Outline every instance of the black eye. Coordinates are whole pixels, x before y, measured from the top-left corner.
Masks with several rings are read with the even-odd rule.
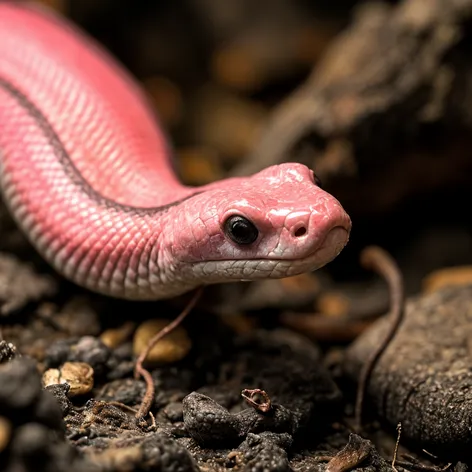
[[[224,225],[224,230],[226,235],[232,240],[238,244],[244,245],[253,243],[257,239],[258,235],[258,231],[256,227],[252,222],[245,218],[241,216],[230,216],[226,221]]]
[[[322,184],[320,179],[315,175],[317,174],[314,174],[314,181],[317,186],[321,188],[322,188]]]

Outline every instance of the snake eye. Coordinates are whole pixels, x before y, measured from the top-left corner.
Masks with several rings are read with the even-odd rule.
[[[230,216],[226,221],[224,225],[224,231],[227,236],[233,241],[238,244],[243,245],[251,244],[257,239],[258,235],[258,231],[255,225],[250,221],[244,217],[240,216]]]
[[[322,184],[320,179],[315,175],[317,174],[314,174],[314,181],[317,186],[321,188],[322,188]]]

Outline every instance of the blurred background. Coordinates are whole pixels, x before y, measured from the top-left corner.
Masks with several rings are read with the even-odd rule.
[[[284,161],[300,161],[312,167],[326,188],[340,200],[353,219],[352,239],[347,248],[333,263],[315,275],[282,284],[284,297],[288,291],[306,301],[306,293],[318,294],[316,311],[336,314],[354,311],[377,313],[387,308],[388,297],[384,286],[358,265],[359,250],[372,243],[388,249],[401,266],[409,295],[429,288],[428,284],[441,283],[435,270],[463,266],[458,277],[472,278],[471,184],[472,180],[472,69],[472,0],[418,0],[361,2],[354,0],[194,0],[168,1],[146,0],[45,0],[41,2],[65,14],[110,50],[139,80],[148,93],[173,144],[179,174],[186,183],[198,185],[230,175],[245,175]],[[258,283],[246,293],[247,309],[268,304],[275,293]]]

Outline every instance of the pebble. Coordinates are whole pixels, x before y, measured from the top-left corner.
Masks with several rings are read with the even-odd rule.
[[[90,336],[85,336],[80,338],[74,338],[62,339],[52,343],[46,351],[45,360],[47,367],[58,367],[66,362],[80,362],[88,364],[93,368],[95,377],[99,377],[105,374],[108,369],[108,362],[112,354],[111,350],[98,338]]]
[[[194,392],[183,399],[183,413],[184,423],[187,431],[194,440],[200,445],[204,447],[211,447],[230,446],[237,445],[243,438],[242,426],[237,415],[231,414],[227,409],[220,405],[212,399],[200,393]]]
[[[18,358],[0,366],[0,452],[0,467],[3,472],[16,472],[21,471],[50,472],[64,470],[71,472],[92,472],[99,471],[91,464],[85,462],[65,439],[65,427],[62,417],[61,410],[53,396],[48,392],[42,390],[40,378],[35,362],[27,358]]]
[[[188,353],[192,346],[191,340],[183,327],[179,326],[174,330],[158,342],[150,351],[146,359],[147,363],[157,363],[164,364],[176,362],[184,358]],[[151,338],[169,324],[172,320],[160,319],[153,319],[142,323],[137,329],[135,333],[133,345],[133,353],[137,356],[145,349]]]
[[[68,384],[70,388],[68,392],[68,396],[71,397],[88,394],[92,390],[94,383],[94,372],[92,367],[88,364],[80,362],[67,362],[59,369],[49,369],[43,373],[43,383],[44,387],[47,387],[58,384]]]
[[[18,411],[28,408],[37,402],[41,394],[41,387],[40,382],[36,382],[38,374],[34,361],[21,362],[20,360],[14,360],[0,366],[0,414],[8,417]]]
[[[70,361],[81,363],[85,363],[91,366],[95,373],[95,375],[102,375],[107,369],[107,363],[111,356],[111,351],[100,339],[90,336],[86,336],[81,338],[74,347]]]
[[[296,431],[299,426],[299,414],[281,405],[272,404],[270,414],[263,414],[252,408],[248,408],[233,414],[208,396],[195,392],[193,392],[183,399],[183,414],[185,427],[194,440],[203,447],[230,446],[240,442],[251,433],[263,432],[286,433],[291,437]]]
[[[197,472],[200,470],[192,457],[186,448],[174,440],[162,434],[154,433],[143,439],[139,445],[133,444],[126,446],[122,444],[110,448],[102,452],[93,455],[94,462],[101,466],[101,470],[116,471],[124,471],[139,470],[169,472]]]
[[[252,433],[248,434],[244,442],[239,445],[238,450],[243,454],[245,465],[245,470],[255,471],[280,472],[289,472],[292,470],[289,465],[286,449],[291,446],[292,440],[288,434],[283,434],[279,435],[265,432],[257,435]]]
[[[44,389],[52,394],[59,405],[61,409],[63,417],[64,417],[71,411],[73,406],[67,395],[71,387],[66,383],[64,384],[53,384],[46,387]]]

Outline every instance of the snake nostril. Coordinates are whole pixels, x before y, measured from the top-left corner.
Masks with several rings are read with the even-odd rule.
[[[302,227],[300,227],[294,232],[294,236],[298,238],[304,236],[306,234],[307,230],[303,225]]]

